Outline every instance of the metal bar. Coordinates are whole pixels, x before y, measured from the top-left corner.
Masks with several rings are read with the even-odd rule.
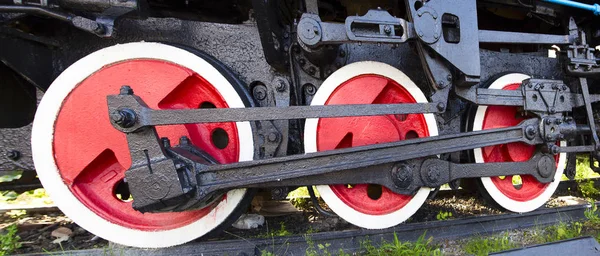
[[[563,153],[572,153],[587,152],[591,152],[595,151],[595,147],[591,145],[587,145],[589,146],[576,146],[560,147],[558,148],[558,152]]]
[[[141,121],[144,125],[160,125],[175,124],[174,120],[177,120],[176,124],[182,124],[199,123],[245,121],[278,120],[316,118],[350,117],[357,116],[368,116],[398,114],[427,113],[434,113],[438,112],[436,104],[430,103],[417,103],[413,104],[371,104],[349,105],[304,106],[274,107],[244,108],[204,109],[157,110],[145,108],[142,115],[147,122]]]
[[[206,194],[219,190],[248,186],[247,184],[274,182],[286,179],[291,179],[314,175],[319,175],[344,170],[372,167],[376,165],[383,165],[411,159],[501,144],[516,142],[536,143],[525,138],[524,128],[529,126],[538,127],[538,119],[531,119],[522,122],[520,125],[511,127],[456,134],[422,138],[382,144],[357,147],[299,155],[293,155],[284,157],[220,165],[208,166],[205,173],[208,178],[198,185],[208,190]],[[210,179],[216,175],[215,179]]]
[[[521,44],[570,44],[574,41],[567,35],[538,34],[532,33],[510,32],[501,31],[483,30],[479,30],[479,43],[498,43]]]
[[[550,3],[551,3],[577,8],[586,10],[591,11],[596,15],[600,15],[600,5],[595,3],[593,5],[581,3],[579,2],[567,0],[543,0]]]
[[[69,14],[64,13],[57,11],[47,9],[35,6],[16,6],[4,5],[0,5],[0,12],[19,13],[28,13],[41,15],[46,16],[64,21],[70,22],[74,16]]]
[[[583,98],[585,105],[588,123],[592,132],[592,138],[596,149],[600,148],[600,143],[596,130],[595,121],[593,116],[593,112],[591,104],[591,99],[587,83],[587,78],[581,77],[580,76],[579,80],[582,91]]]

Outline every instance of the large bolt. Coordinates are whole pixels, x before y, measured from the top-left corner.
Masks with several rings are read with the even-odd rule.
[[[427,174],[427,178],[430,183],[434,183],[438,182],[439,178],[439,177],[441,174],[439,169],[434,166],[430,166],[428,169]]]
[[[258,85],[253,88],[253,94],[254,98],[260,101],[261,101],[265,99],[267,95],[267,90],[265,86],[263,85]]]
[[[555,155],[559,153],[559,147],[556,145],[552,145],[550,148],[550,153],[554,154]]]
[[[121,127],[126,128],[128,128],[134,126],[137,121],[137,117],[135,111],[126,108],[124,109],[116,110],[110,114],[110,117],[113,122]]]
[[[556,165],[555,161],[553,161],[552,157],[546,155],[542,157],[541,157],[537,164],[537,170],[541,177],[546,178],[550,177],[552,173],[553,169],[555,169]]]
[[[127,85],[125,85],[120,88],[120,95],[133,95],[134,93],[131,87]]]
[[[17,160],[21,157],[21,153],[19,151],[15,150],[11,150],[6,153],[6,157],[12,160]]]
[[[400,188],[408,188],[412,182],[413,175],[412,170],[410,166],[406,164],[397,164],[392,167],[392,178],[396,186]]]
[[[533,126],[527,126],[526,129],[526,137],[531,140],[534,139],[535,136],[537,132],[535,127]]]

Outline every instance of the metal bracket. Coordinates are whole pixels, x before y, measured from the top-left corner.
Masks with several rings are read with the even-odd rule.
[[[322,22],[319,16],[311,13],[304,13],[298,24],[297,29],[298,41],[307,46],[313,48],[325,44],[340,44],[350,42],[379,43],[404,43],[409,39],[414,37],[412,25],[404,19],[393,17],[387,11],[379,10],[370,10],[363,16],[348,16],[344,24],[338,23]]]

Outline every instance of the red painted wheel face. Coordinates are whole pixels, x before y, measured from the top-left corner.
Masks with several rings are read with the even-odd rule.
[[[513,176],[497,177],[491,177],[493,184],[497,187],[499,191],[512,200],[524,202],[534,199],[541,195],[545,190],[548,185],[537,181],[532,175],[521,175],[521,184],[517,185],[513,184]],[[519,142],[482,148],[483,158],[484,162],[518,162],[527,161],[532,157],[535,152],[535,146],[525,144]],[[517,107],[495,106],[489,106],[486,111],[483,121],[482,130],[489,129],[500,128],[518,125],[525,117],[520,116]],[[520,88],[520,83],[505,85],[502,90],[516,90]],[[558,164],[559,159],[556,155],[556,163]]]
[[[216,89],[199,75],[184,67],[168,62],[156,60],[141,59],[121,62],[102,68],[80,83],[65,100],[55,122],[54,140],[53,145],[54,155],[61,177],[72,193],[88,208],[106,220],[124,227],[141,230],[167,230],[184,226],[201,218],[210,212],[210,207],[194,211],[179,213],[149,213],[143,214],[133,209],[130,202],[119,200],[115,194],[116,186],[123,180],[125,171],[132,164],[125,135],[111,126],[107,111],[106,95],[117,93],[122,85],[128,85],[153,109],[177,109],[207,107],[228,108],[226,102]],[[239,157],[239,143],[236,123],[211,123],[167,126],[157,127],[158,136],[169,138],[175,144],[181,136],[188,136],[193,144],[206,151],[221,163],[237,162]]]
[[[364,117],[320,118],[317,127],[317,150],[320,151],[382,143],[421,137],[428,137],[429,133],[425,119],[422,114],[411,114],[407,115],[395,115]],[[328,98],[325,105],[348,104],[381,104],[404,103],[416,103],[416,101],[404,87],[389,78],[377,75],[363,75],[352,78],[340,85]],[[412,196],[395,194],[388,189],[378,185],[359,184],[355,185],[333,185],[329,187],[345,204],[362,213],[374,215],[382,215],[397,211],[403,207],[411,200]]]

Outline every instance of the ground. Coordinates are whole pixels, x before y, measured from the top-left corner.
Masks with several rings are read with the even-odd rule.
[[[2,247],[0,254],[62,251],[78,249],[97,248],[108,248],[108,242],[82,229],[52,206],[52,202],[43,189],[38,189],[20,194],[4,191],[0,200],[0,243]],[[586,220],[581,222],[563,223],[553,226],[510,231],[490,236],[479,236],[455,240],[434,240],[435,233],[425,234],[418,242],[403,242],[401,238],[397,240],[378,243],[365,242],[359,255],[401,255],[420,254],[443,255],[486,255],[491,252],[583,236],[592,236],[600,239],[600,217],[596,208],[590,208],[586,213]],[[289,196],[292,206],[288,201],[272,202],[254,201],[250,210],[265,216],[265,224],[255,229],[241,230],[231,227],[215,237],[202,239],[217,239],[262,238],[307,234],[322,231],[357,229],[340,218],[318,215],[307,196],[308,192],[304,188],[293,192]],[[497,214],[502,212],[486,203],[476,195],[462,191],[440,191],[435,198],[429,199],[421,209],[406,222],[418,222],[443,220],[473,216]],[[558,191],[555,197],[547,203],[546,207],[557,207],[575,203],[587,203],[586,200],[599,201],[600,194],[594,181],[581,180],[575,190]],[[317,244],[307,239],[311,249],[307,251],[307,255],[337,255],[341,252],[327,252],[327,245]],[[582,179],[598,176],[582,163],[579,167],[577,178]],[[16,210],[6,210],[13,208],[26,208],[38,207],[34,209]],[[326,205],[321,201],[321,206],[327,209]],[[269,197],[267,193],[258,196]],[[265,251],[263,255],[273,255]]]

